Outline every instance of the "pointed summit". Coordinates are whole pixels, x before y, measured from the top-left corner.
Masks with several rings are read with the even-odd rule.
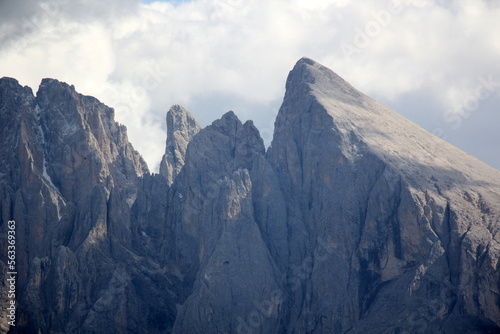
[[[302,139],[296,137],[295,142],[299,142],[309,137],[309,133],[326,135],[329,131],[331,136],[338,138],[335,142],[347,158],[354,157],[353,153],[363,146],[415,182],[432,183],[430,175],[420,175],[414,172],[422,165],[435,165],[434,178],[440,179],[443,175],[437,171],[449,170],[448,177],[456,182],[464,178],[473,179],[478,185],[498,176],[498,172],[453,146],[432,135],[414,123],[362,93],[330,69],[306,57],[299,60],[288,76],[284,101],[276,121],[274,142],[281,134],[292,133],[294,137],[301,135]],[[287,127],[300,125],[301,129],[284,129],[281,124],[288,124]]]
[[[303,309],[289,316],[297,332],[308,332],[309,314],[325,314],[325,327],[338,329],[334,332],[366,333],[383,323],[388,332],[401,332],[398,326],[417,314],[424,314],[419,305],[429,305],[437,301],[442,308],[439,314],[426,315],[423,321],[428,327],[422,329],[408,322],[408,332],[432,332],[455,333],[465,324],[478,323],[481,327],[494,322],[493,329],[500,324],[497,283],[500,279],[497,265],[500,252],[496,239],[499,233],[500,201],[500,173],[492,168],[429,133],[417,125],[358,91],[331,70],[307,58],[301,58],[288,76],[285,97],[276,120],[274,137],[267,156],[276,173],[286,204],[287,237],[290,247],[288,253],[289,263],[299,263],[308,256],[307,250],[315,248],[317,240],[325,235],[331,236],[330,245],[336,249],[329,258],[311,269],[311,283],[292,298]],[[437,299],[430,291],[432,285],[454,297]],[[488,284],[477,283],[477,276],[488,277]],[[309,304],[302,296],[316,296],[317,300]],[[466,332],[477,333],[482,331],[471,329]],[[475,265],[476,261],[487,264],[483,266]]]
[[[220,119],[214,121],[212,124],[213,129],[218,131],[226,135],[231,137],[235,137],[238,130],[242,125],[241,121],[239,119],[233,111],[229,111],[223,115]]]
[[[350,103],[360,103],[366,96],[352,86],[340,76],[330,69],[307,57],[302,57],[296,64],[289,74],[286,85],[286,90],[292,94],[297,93],[296,89],[302,89],[304,93],[309,93],[308,90],[320,95],[333,96]]]
[[[168,134],[160,175],[152,175],[127,139],[125,127],[114,122],[113,110],[96,99],[78,94],[73,87],[53,79],[44,79],[36,97],[13,79],[0,79],[0,222],[5,237],[15,223],[16,259],[16,333],[215,333],[466,333],[499,333],[500,325],[500,172],[465,154],[362,93],[332,71],[308,58],[300,59],[288,76],[286,95],[276,120],[273,142],[267,153],[257,129],[250,120],[243,124],[231,111],[202,130],[188,111],[175,104],[166,115]],[[8,327],[5,308],[0,311],[0,330]],[[0,264],[4,279],[10,264],[3,255]],[[11,239],[0,238],[0,249],[8,249]],[[9,284],[0,285],[0,296],[9,294]]]
[[[167,113],[166,117],[167,129],[167,133],[166,150],[160,165],[160,174],[166,178],[169,185],[172,184],[175,178],[184,165],[184,161],[187,147],[191,139],[198,133],[201,128],[188,110],[178,105],[173,105]]]

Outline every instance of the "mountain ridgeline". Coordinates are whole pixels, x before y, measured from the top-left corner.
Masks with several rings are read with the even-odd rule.
[[[10,333],[336,333],[499,333],[500,325],[500,173],[436,137],[352,87],[332,71],[310,59],[301,58],[287,77],[285,98],[276,119],[273,141],[267,151],[256,127],[249,121],[242,123],[232,111],[202,129],[191,114],[181,106],[173,106],[167,114],[167,142],[159,174],[150,173],[145,162],[128,141],[125,127],[114,122],[114,110],[91,97],[78,94],[74,87],[50,78],[43,80],[36,95],[12,78],[0,78],[0,332],[9,332],[11,278],[8,255],[10,221],[15,221],[15,326],[10,326]]]

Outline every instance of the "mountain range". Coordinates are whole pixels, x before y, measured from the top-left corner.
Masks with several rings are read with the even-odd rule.
[[[21,333],[490,333],[500,333],[500,172],[445,142],[355,89],[337,74],[309,58],[301,58],[288,75],[284,99],[276,119],[273,141],[267,150],[253,121],[241,122],[231,110],[203,129],[183,106],[173,105],[166,115],[167,139],[159,174],[150,172],[144,160],[128,141],[126,127],[114,121],[114,110],[92,97],[79,94],[74,87],[54,79],[43,79],[36,94],[11,78],[0,78],[0,283],[0,332]],[[9,296],[11,271],[8,254],[10,222],[15,221],[15,299]],[[13,327],[8,307],[13,299],[17,308]]]

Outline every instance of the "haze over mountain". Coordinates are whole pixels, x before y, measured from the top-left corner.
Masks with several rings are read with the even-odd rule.
[[[2,283],[7,275],[7,221],[16,220],[16,324],[11,333],[497,333],[500,329],[499,263],[500,249],[500,172],[455,148],[363,94],[333,72],[309,58],[301,58],[287,77],[285,98],[276,119],[274,137],[267,152],[258,131],[251,121],[242,123],[232,111],[202,129],[191,114],[181,106],[174,105],[167,114],[168,136],[159,174],[151,174],[145,162],[128,141],[125,127],[114,122],[114,111],[92,97],[79,95],[74,87],[50,78],[43,80],[36,95],[12,78],[0,78],[0,215]],[[0,286],[2,331],[8,331],[8,284]]]

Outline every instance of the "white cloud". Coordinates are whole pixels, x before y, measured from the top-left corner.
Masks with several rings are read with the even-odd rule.
[[[16,5],[1,3],[0,10],[5,19],[0,24],[0,74],[17,78],[35,89],[42,77],[54,77],[72,84],[82,93],[94,95],[115,108],[117,120],[127,125],[130,139],[154,170],[164,150],[164,115],[171,104],[180,103],[189,108],[204,126],[231,108],[244,119],[252,118],[260,128],[265,139],[269,142],[273,119],[283,94],[285,77],[297,59],[305,55],[324,63],[364,92],[401,109],[397,110],[429,128],[442,128],[452,142],[461,143],[466,133],[482,133],[479,118],[490,124],[499,120],[498,111],[484,112],[481,106],[491,108],[492,103],[482,103],[461,123],[476,127],[462,131],[451,128],[435,110],[458,110],[466,97],[473,93],[481,77],[493,76],[494,80],[500,81],[500,39],[498,35],[500,7],[491,1],[450,1],[402,0],[398,10],[394,10],[391,1],[305,0],[248,0],[198,0],[174,4],[167,2],[155,2],[146,5],[133,0],[107,2],[78,0],[69,5],[67,0],[49,0],[43,5],[30,0]],[[404,113],[413,108],[402,101],[403,97],[425,91],[431,108],[421,110],[418,115]],[[485,147],[495,150],[494,144],[477,136],[473,141],[482,148],[475,151],[469,140],[467,149],[500,168],[500,159],[484,155]],[[351,45],[356,51],[346,58],[341,45]],[[498,88],[488,98],[500,102]]]

